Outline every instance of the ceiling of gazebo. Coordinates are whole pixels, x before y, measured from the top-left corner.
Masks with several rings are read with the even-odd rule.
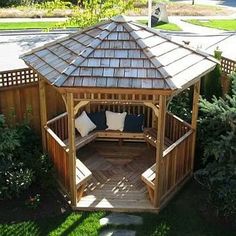
[[[28,65],[40,74],[52,84],[58,87],[80,87],[113,88],[154,89],[162,89],[171,90],[182,89],[196,79],[212,70],[216,64],[215,59],[206,54],[199,52],[172,41],[158,32],[149,28],[127,21],[121,15],[112,19],[70,35],[67,37],[35,49],[21,57]]]

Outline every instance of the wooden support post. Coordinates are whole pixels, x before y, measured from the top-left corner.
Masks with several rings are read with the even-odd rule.
[[[158,124],[157,135],[156,154],[156,176],[154,184],[154,206],[158,208],[160,208],[160,202],[162,190],[163,175],[162,171],[163,167],[163,157],[164,145],[165,131],[165,127],[166,107],[166,97],[162,95],[160,96],[159,105]]]
[[[200,87],[200,82],[201,82],[200,80],[194,84],[193,104],[192,107],[192,118],[191,125],[193,130],[194,130],[192,142],[192,146],[191,161],[191,170],[193,173],[194,161],[195,151],[196,133],[197,126],[198,110],[199,105]]]
[[[39,80],[39,89],[40,107],[40,113],[41,127],[42,143],[43,151],[46,152],[47,145],[46,142],[46,133],[44,127],[46,125],[47,121],[47,112],[46,95],[46,86],[45,82],[41,77]]]
[[[66,98],[67,105],[68,121],[68,130],[69,138],[68,136],[69,142],[69,151],[68,155],[69,161],[69,169],[68,173],[69,173],[70,184],[70,188],[71,202],[72,206],[76,206],[77,202],[77,198],[76,179],[76,158],[75,139],[75,127],[74,110],[74,106],[73,93],[67,93]]]

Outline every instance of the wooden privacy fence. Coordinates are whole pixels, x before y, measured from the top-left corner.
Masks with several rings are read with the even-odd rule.
[[[224,74],[228,75],[232,73],[234,71],[236,71],[236,62],[227,58],[223,57],[221,59],[221,69]]]
[[[24,68],[26,69],[22,69],[0,72],[0,113],[5,115],[6,119],[8,123],[13,123],[22,122],[25,118],[25,116],[29,111],[30,123],[33,129],[40,135],[40,111],[38,81],[39,77],[34,71],[28,68]],[[66,110],[65,109],[64,103],[60,95],[57,91],[50,86],[47,86],[46,91],[48,111],[48,119],[50,119],[56,115]]]

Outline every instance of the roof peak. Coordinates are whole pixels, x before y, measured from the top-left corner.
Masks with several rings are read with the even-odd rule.
[[[110,19],[114,22],[119,23],[131,22],[132,21],[125,16],[123,15],[118,15],[113,17]]]

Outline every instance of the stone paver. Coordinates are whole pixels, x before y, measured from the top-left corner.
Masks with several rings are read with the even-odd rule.
[[[142,217],[138,216],[125,214],[121,213],[111,213],[111,214],[105,217],[100,219],[100,225],[104,226],[107,225],[114,225],[118,226],[119,225],[141,225],[143,222]]]
[[[107,229],[103,231],[102,231],[99,236],[135,236],[136,234],[136,232],[132,230],[126,230],[120,229],[122,230],[116,229]]]

